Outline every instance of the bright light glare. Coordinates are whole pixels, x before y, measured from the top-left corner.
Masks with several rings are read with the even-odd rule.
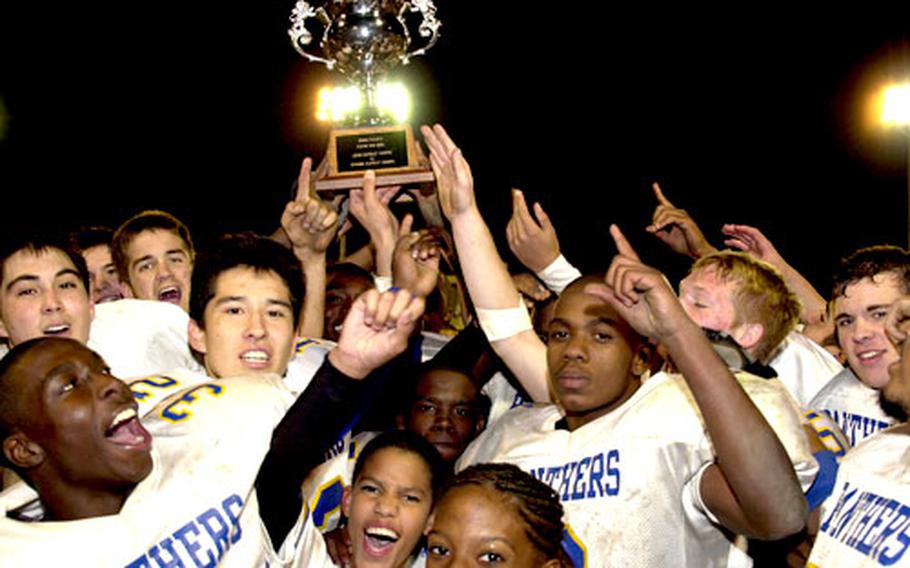
[[[317,113],[317,119],[324,122],[340,122],[348,115],[354,113],[362,107],[363,103],[359,89],[353,87],[324,87],[318,92]]]
[[[357,113],[363,106],[364,101],[359,89],[353,87],[323,87],[318,94],[316,119],[323,122],[343,122],[347,116]],[[411,106],[410,95],[405,87],[399,83],[384,84],[378,86],[376,94],[376,103],[380,113],[389,115],[397,122],[405,122],[410,114]]]
[[[393,117],[397,122],[405,122],[410,114],[411,104],[409,93],[405,87],[399,83],[380,84],[377,90],[377,105],[381,112],[387,113]]]
[[[895,85],[886,88],[883,93],[882,112],[881,118],[883,123],[890,125],[910,125],[910,83]]]

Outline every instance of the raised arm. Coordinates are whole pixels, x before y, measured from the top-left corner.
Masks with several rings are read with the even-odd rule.
[[[337,215],[331,206],[310,193],[310,177],[311,159],[305,158],[302,163],[298,179],[298,187],[295,199],[287,204],[281,218],[282,228],[296,256],[302,263],[306,289],[299,326],[297,332],[299,336],[319,338],[323,336],[326,278],[326,250],[334,238],[337,230]]]
[[[375,258],[374,271],[377,276],[389,279],[392,277],[392,260],[398,235],[399,223],[387,205],[399,188],[395,186],[382,187],[377,189],[375,173],[370,170],[365,173],[363,180],[363,188],[358,190],[352,190],[350,194],[350,212],[369,233],[374,249]]]
[[[477,207],[474,195],[473,180],[470,167],[461,152],[440,124],[431,128],[424,126],[421,130],[430,152],[430,159],[437,181],[437,190],[442,210],[451,223],[453,236],[468,291],[481,319],[484,310],[507,310],[522,307],[519,293],[515,287],[504,263],[497,252],[492,236]],[[531,329],[524,329],[516,334],[505,333],[503,337],[490,337],[495,350],[521,382],[528,393],[536,402],[549,400],[547,381],[546,347]]]
[[[675,207],[664,195],[658,183],[654,182],[651,186],[658,204],[652,216],[652,224],[645,228],[670,247],[673,251],[696,259],[717,250],[707,241],[702,232],[694,220],[685,210]]]
[[[319,464],[325,451],[336,441],[340,432],[354,417],[361,380],[373,370],[385,364],[406,348],[409,336],[423,310],[424,301],[405,290],[381,293],[372,289],[358,298],[345,320],[338,346],[331,351],[313,379],[275,429],[269,450],[257,476],[256,487],[261,516],[275,548],[279,548],[301,512],[302,505],[300,485],[313,467]]]
[[[807,515],[807,505],[789,457],[775,433],[709,343],[703,332],[687,315],[663,275],[656,270],[641,263],[636,253],[617,227],[612,225],[611,230],[619,252],[609,268],[604,285],[590,285],[586,290],[610,303],[638,332],[662,343],[688,384],[701,412],[716,453],[716,463],[705,470],[700,487],[702,498],[708,509],[715,514],[724,526],[736,533],[763,539],[780,538],[801,530]]]
[[[759,229],[746,225],[727,224],[722,227],[722,232],[726,235],[725,244],[745,252],[770,264],[780,271],[787,284],[800,300],[802,307],[800,318],[805,325],[803,333],[820,344],[834,332],[833,323],[827,319],[827,305],[824,298],[797,270],[787,263],[767,237]]]

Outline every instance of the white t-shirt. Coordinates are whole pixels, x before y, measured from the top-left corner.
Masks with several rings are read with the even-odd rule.
[[[725,566],[731,545],[700,503],[699,482],[702,471],[715,460],[713,448],[689,388],[681,376],[659,373],[643,384],[633,396],[620,407],[573,432],[555,427],[564,415],[555,405],[515,408],[493,424],[470,445],[457,464],[457,471],[477,462],[512,462],[554,488],[562,498],[572,539],[568,543],[577,565],[583,555],[586,566]],[[811,484],[817,469],[803,433],[799,412],[781,383],[741,373],[736,376],[777,433],[789,453],[804,489]]]
[[[822,505],[820,519],[820,528],[807,566],[830,568],[854,568],[888,566],[910,566],[910,504],[910,434],[890,429],[869,438],[849,452],[841,462],[834,491]]]
[[[879,401],[880,392],[865,385],[857,378],[849,368],[845,368],[819,391],[810,403],[809,407],[829,413],[853,447],[877,432],[894,424],[896,420],[884,412]]]

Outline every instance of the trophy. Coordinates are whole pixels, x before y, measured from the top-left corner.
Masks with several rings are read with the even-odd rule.
[[[415,141],[411,125],[395,123],[378,109],[376,103],[377,81],[394,66],[407,64],[411,58],[422,54],[437,42],[440,23],[436,18],[434,0],[328,0],[318,8],[303,0],[298,0],[291,14],[291,26],[288,33],[295,49],[309,61],[325,64],[330,70],[337,69],[360,88],[365,103],[364,108],[340,127],[331,129],[325,158],[317,170],[315,187],[317,191],[334,191],[360,187],[363,171],[373,169],[377,176],[377,185],[400,185],[433,182],[433,173]],[[305,26],[310,19],[323,29],[319,43],[320,55],[307,50],[313,41],[313,33]],[[420,47],[412,47],[409,26],[419,13],[420,19],[417,31],[423,41]]]

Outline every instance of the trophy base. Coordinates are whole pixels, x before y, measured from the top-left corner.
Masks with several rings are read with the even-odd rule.
[[[317,170],[317,178],[314,185],[317,192],[338,192],[361,187],[363,172],[373,169],[376,174],[377,186],[425,184],[430,184],[435,180],[428,161],[416,143],[410,124],[372,127],[334,129],[330,132],[327,150],[324,161]]]

